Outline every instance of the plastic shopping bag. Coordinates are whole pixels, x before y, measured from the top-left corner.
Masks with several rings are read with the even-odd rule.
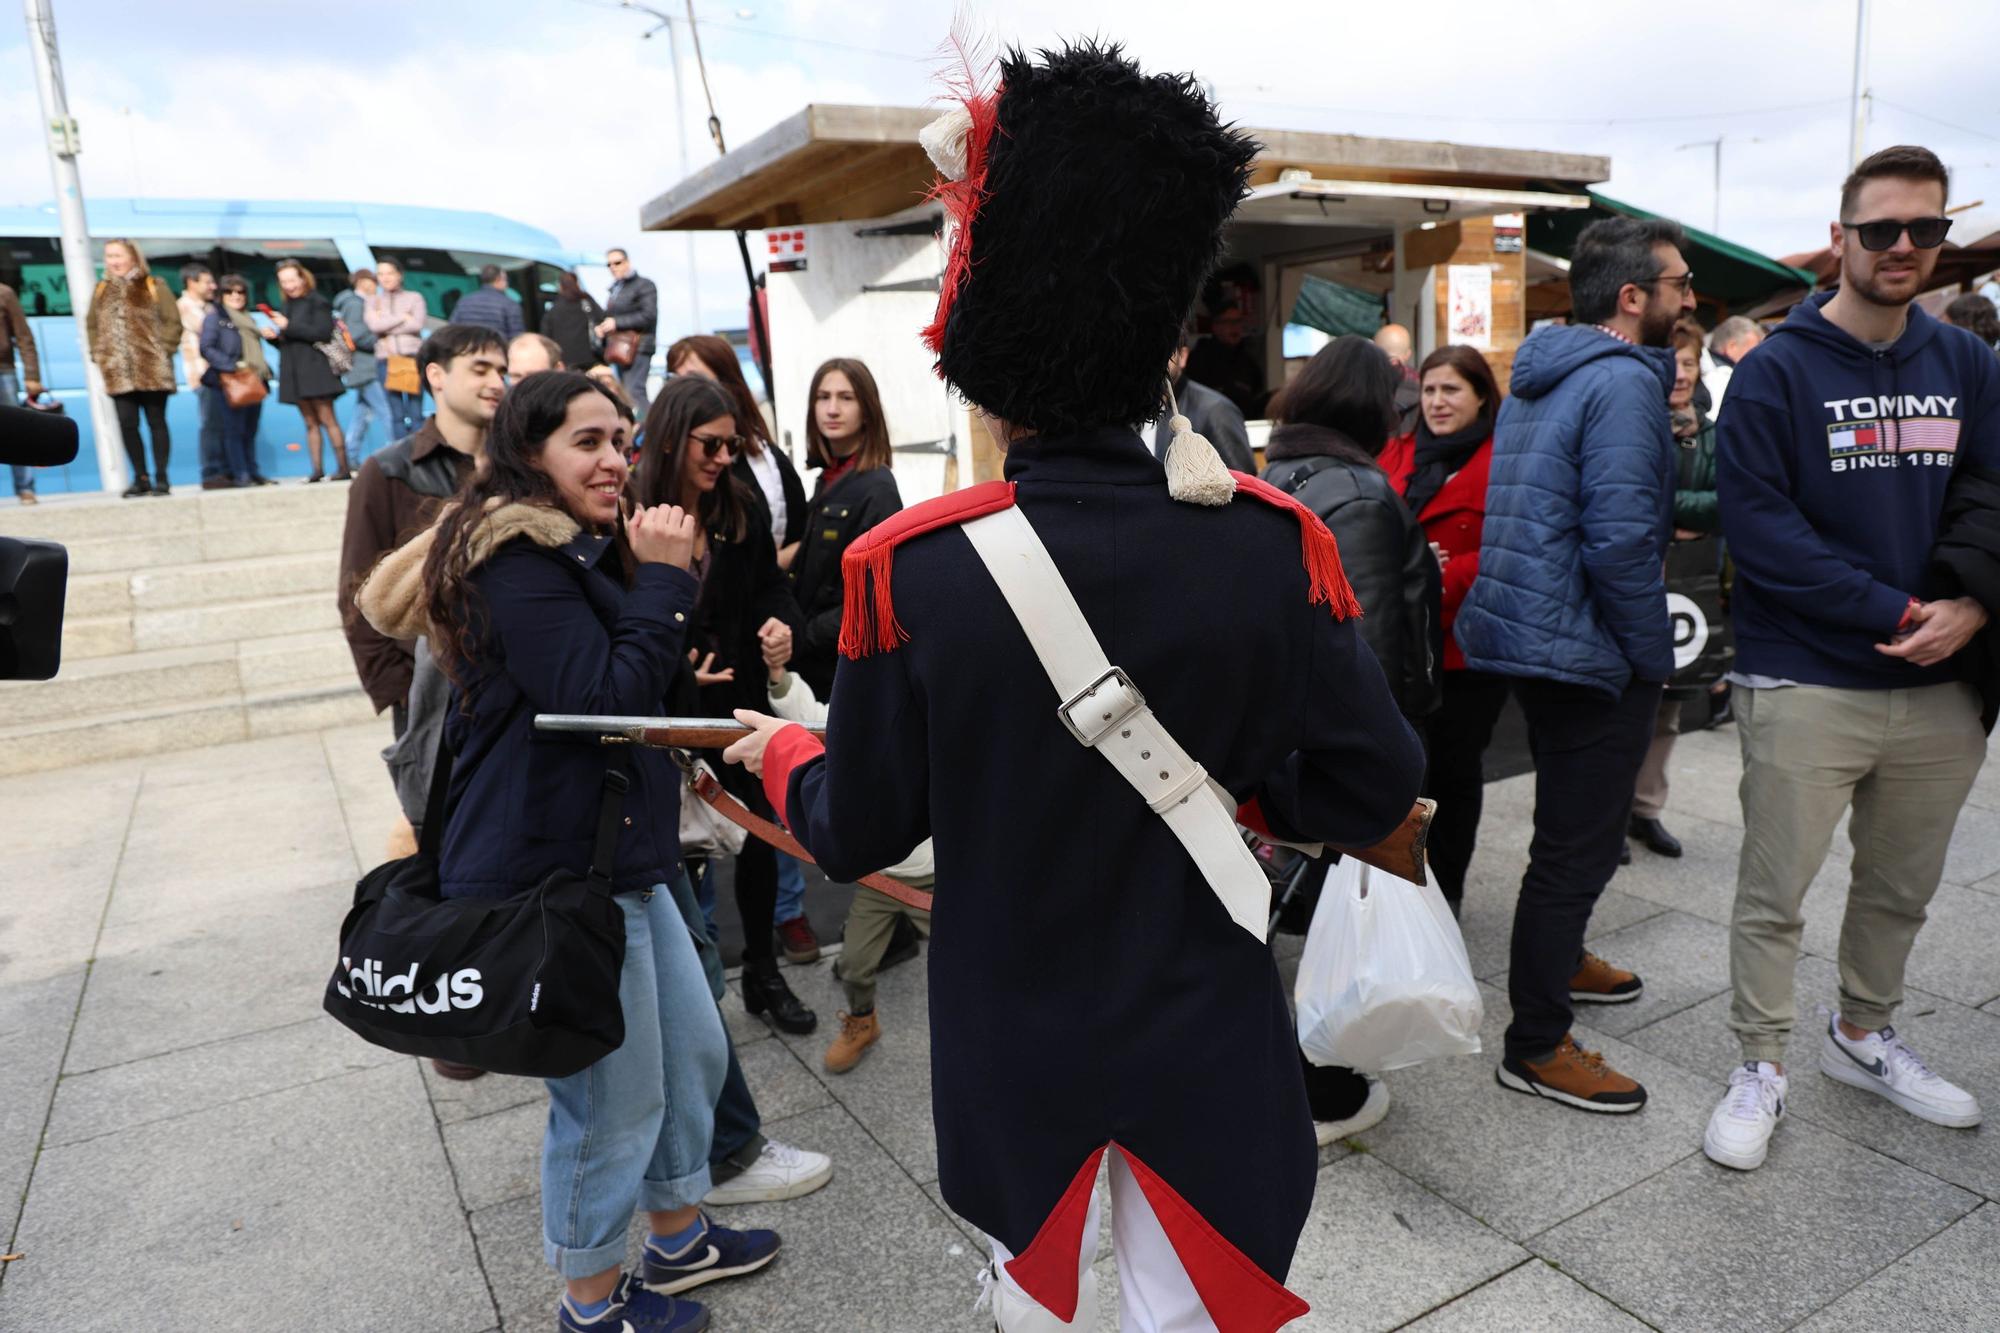
[[[1329,869],[1308,934],[1295,988],[1300,1049],[1315,1063],[1372,1072],[1401,1068],[1442,1056],[1479,1053],[1482,1003],[1458,926],[1437,887],[1412,883],[1347,856]]]

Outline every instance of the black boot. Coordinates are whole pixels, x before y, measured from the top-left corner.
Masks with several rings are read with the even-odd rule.
[[[1629,835],[1638,839],[1651,851],[1663,857],[1677,858],[1683,855],[1683,845],[1666,829],[1659,819],[1633,815],[1629,824]]]
[[[745,960],[741,980],[746,1009],[752,1016],[762,1016],[780,1030],[797,1036],[814,1032],[817,1024],[816,1014],[799,1001],[780,974],[775,958]]]

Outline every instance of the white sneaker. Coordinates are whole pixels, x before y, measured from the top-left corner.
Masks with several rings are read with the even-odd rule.
[[[1737,1170],[1754,1170],[1764,1163],[1772,1134],[1785,1113],[1786,1077],[1770,1062],[1746,1062],[1730,1073],[1729,1090],[1710,1116],[1702,1144],[1705,1154],[1716,1163]]]
[[[705,1205],[715,1206],[787,1200],[803,1196],[823,1187],[831,1178],[832,1164],[828,1156],[767,1139],[756,1161],[742,1172],[713,1187],[703,1199]]]
[[[1876,1093],[1917,1117],[1945,1127],[1970,1128],[1980,1124],[1983,1114],[1975,1097],[1930,1070],[1919,1056],[1888,1026],[1852,1042],[1839,1030],[1837,1013],[1829,1017],[1821,1045],[1820,1062],[1822,1072],[1837,1081]]]
[[[1390,1096],[1385,1084],[1378,1079],[1370,1078],[1368,1092],[1363,1105],[1353,1116],[1339,1120],[1314,1122],[1318,1146],[1324,1147],[1345,1138],[1372,1128],[1384,1119],[1390,1107]]]

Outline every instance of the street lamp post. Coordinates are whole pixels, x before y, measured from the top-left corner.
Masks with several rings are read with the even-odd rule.
[[[76,123],[69,113],[53,17],[47,0],[25,0],[25,14],[43,116],[50,169],[57,202],[66,282],[86,376],[86,389],[101,483],[106,492],[120,492],[127,483],[116,418],[88,344],[88,318],[95,277],[77,161],[80,145]]]

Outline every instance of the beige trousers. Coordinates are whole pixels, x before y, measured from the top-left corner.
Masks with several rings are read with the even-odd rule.
[[[877,972],[889,945],[897,917],[907,915],[924,938],[930,938],[930,914],[905,905],[864,886],[857,886],[845,925],[841,955],[836,965],[836,974],[843,985],[851,1014],[871,1013],[875,1005]],[[930,888],[931,884],[917,884],[913,887]]]
[[[1663,694],[1656,722],[1656,729],[1636,781],[1632,812],[1635,817],[1658,819],[1664,810],[1669,796],[1668,763],[1681,727],[1685,701]]]
[[[1851,690],[1806,686],[1734,691],[1744,770],[1739,793],[1745,822],[1730,940],[1733,1001],[1730,1021],[1746,1060],[1780,1061],[1796,1017],[1793,987],[1807,888],[1823,864],[1838,819],[1851,806],[1852,877],[1839,946],[1840,1010],[1847,1021],[1872,1030],[1887,1024],[1902,1000],[1906,960],[1938,886],[1955,821],[1986,754],[1978,696],[1969,684],[1948,684],[1903,690]]]

